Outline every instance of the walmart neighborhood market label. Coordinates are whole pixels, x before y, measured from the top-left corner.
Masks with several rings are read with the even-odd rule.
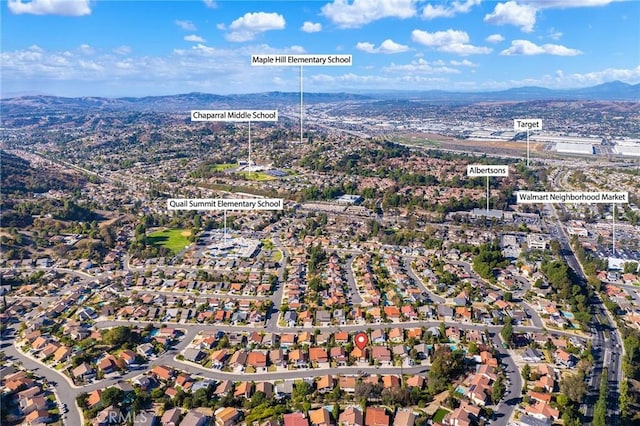
[[[551,203],[628,203],[628,192],[545,192],[523,191],[518,191],[516,194],[518,204]]]
[[[267,198],[256,198],[254,199],[167,199],[167,206],[168,210],[215,210],[219,211],[230,210],[250,210],[254,211],[267,210],[283,210],[283,199]]]
[[[209,121],[240,122],[255,121],[257,122],[278,121],[278,110],[191,110],[191,121]]]
[[[482,177],[486,176],[493,177],[504,177],[508,176],[508,165],[467,165],[467,176],[472,177]]]
[[[348,54],[261,54],[256,54],[251,56],[251,65],[254,66],[338,66],[352,66],[352,55]]]

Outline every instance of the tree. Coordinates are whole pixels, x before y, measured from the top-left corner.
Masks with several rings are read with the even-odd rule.
[[[109,387],[102,392],[101,397],[101,404],[106,407],[120,403],[124,397],[124,392],[117,388],[113,387]]]
[[[579,403],[583,401],[583,399],[587,392],[587,388],[586,384],[584,380],[583,374],[579,373],[575,374],[564,375],[560,382],[560,392],[567,396],[569,400],[575,403]]]
[[[262,404],[267,401],[265,392],[259,391],[258,391],[254,393],[254,394],[251,398],[251,405],[250,403],[251,408],[254,408]]]
[[[512,324],[511,319],[510,317],[506,317],[506,321],[500,333],[503,340],[507,345],[510,345],[512,341],[513,337],[513,328]]]
[[[106,331],[103,337],[103,341],[107,344],[114,346],[118,346],[125,342],[128,342],[131,332],[130,328],[125,326],[119,326],[113,328]]]
[[[635,274],[638,270],[638,262],[631,261],[629,262],[625,262],[624,267],[624,271],[622,272],[626,273]]]
[[[499,375],[494,383],[492,387],[491,399],[494,404],[498,403],[503,397],[506,390],[506,385],[503,376]]]
[[[557,395],[556,400],[557,403],[560,408],[563,409],[568,405],[569,401],[568,397],[565,394],[561,393]]]
[[[293,399],[297,401],[302,401],[306,399],[313,391],[310,385],[305,381],[296,381],[294,387],[292,394]]]
[[[525,365],[522,370],[522,377],[526,380],[530,380],[531,370],[529,364],[525,364]]]

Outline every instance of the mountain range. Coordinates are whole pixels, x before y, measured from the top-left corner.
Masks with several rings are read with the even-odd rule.
[[[0,100],[0,109],[3,116],[30,115],[37,115],[53,113],[134,111],[149,112],[183,112],[195,109],[218,109],[230,108],[253,109],[272,109],[299,104],[301,94],[294,92],[271,92],[250,94],[220,95],[194,92],[193,93],[162,96],[110,98],[102,97],[84,97],[70,98],[42,95],[12,97]],[[539,87],[522,87],[499,91],[477,92],[453,92],[437,90],[423,91],[371,91],[356,93],[304,93],[304,104],[348,102],[370,102],[382,100],[417,101],[444,103],[467,103],[499,101],[565,100],[618,101],[640,102],[640,84],[633,85],[617,81],[590,87],[575,89],[551,89]]]

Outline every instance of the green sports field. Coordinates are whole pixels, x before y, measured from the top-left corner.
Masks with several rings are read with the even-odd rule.
[[[245,171],[237,173],[245,177],[246,179],[254,181],[262,181],[273,180],[277,178],[262,172],[254,172]]]
[[[237,164],[235,163],[225,163],[221,164],[216,164],[212,166],[212,171],[217,172],[223,171],[226,170],[237,167]]]
[[[191,243],[189,239],[192,231],[185,229],[168,229],[155,232],[148,235],[148,240],[151,244],[168,248],[170,250],[174,253],[178,253],[188,246]]]

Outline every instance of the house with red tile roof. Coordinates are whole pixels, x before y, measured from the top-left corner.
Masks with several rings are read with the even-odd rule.
[[[309,426],[309,421],[305,418],[303,413],[299,412],[287,414],[283,415],[284,426]]]
[[[533,404],[525,406],[524,411],[525,413],[542,420],[557,420],[560,414],[559,411],[553,408],[546,403],[542,402],[537,402]]]
[[[266,353],[258,351],[251,351],[248,355],[247,360],[247,364],[256,368],[265,368],[267,365],[267,357]]]
[[[325,349],[321,347],[313,347],[309,349],[309,360],[313,362],[321,363],[325,363],[328,362],[328,355]]]
[[[163,380],[169,380],[173,377],[174,373],[174,371],[171,367],[160,365],[154,367],[151,371],[154,374],[159,378]]]
[[[365,426],[390,426],[390,416],[386,414],[384,407],[367,407],[365,415]]]

